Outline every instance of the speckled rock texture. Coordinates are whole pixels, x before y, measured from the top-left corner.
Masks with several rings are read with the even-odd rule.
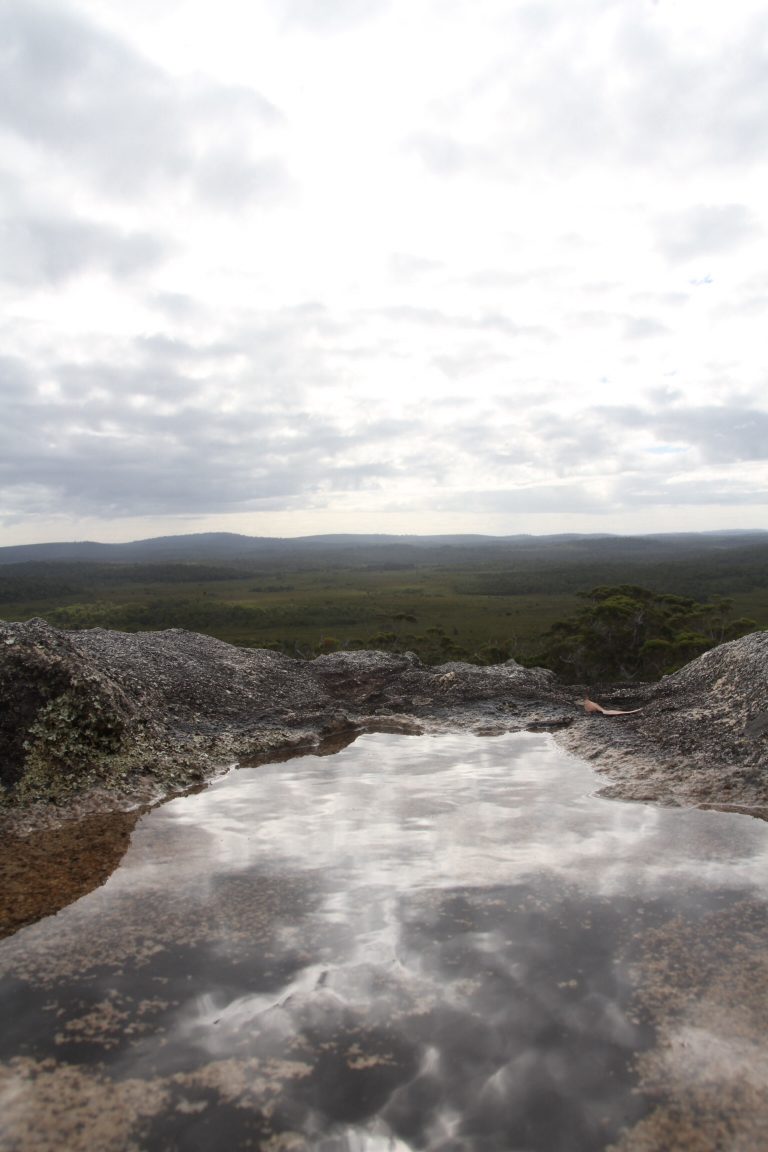
[[[567,747],[609,774],[611,782],[602,792],[627,799],[656,800],[671,803],[762,809],[768,816],[768,632],[756,632],[713,649],[655,685],[634,686],[632,702],[644,705],[638,714],[614,717],[590,716],[557,736]]]
[[[643,710],[628,716],[586,715],[580,704],[584,691],[559,684],[552,673],[511,662],[486,668],[457,663],[428,668],[412,654],[394,655],[367,651],[329,654],[304,663],[269,651],[237,648],[209,637],[180,630],[130,634],[99,630],[63,632],[36,621],[0,625],[0,781],[6,820],[52,821],[67,811],[83,812],[150,801],[205,780],[237,761],[251,761],[317,747],[325,740],[346,740],[363,730],[436,731],[464,728],[488,735],[516,729],[551,729],[560,741],[610,775],[605,791],[624,798],[768,809],[768,632],[756,633],[713,650],[658,684],[591,691],[598,700],[618,706],[629,693]]]
[[[414,656],[366,652],[335,653],[304,663],[270,651],[237,648],[207,636],[180,630],[130,634],[97,629],[66,633],[37,620],[0,625],[0,782],[6,811],[20,809],[38,821],[56,804],[59,812],[76,804],[80,813],[110,804],[146,800],[193,785],[238,762],[314,747],[328,737],[352,738],[357,731],[389,729],[417,732],[462,727],[491,732],[528,727],[554,727],[571,722],[577,714],[573,693],[560,688],[549,671],[524,669],[513,661],[487,670],[457,663],[427,668]]]

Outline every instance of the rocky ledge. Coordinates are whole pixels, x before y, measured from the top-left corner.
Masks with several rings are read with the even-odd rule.
[[[758,815],[768,816],[768,632],[762,631],[719,645],[660,682],[634,687],[631,705],[642,705],[640,712],[625,716],[590,716],[558,736],[569,749],[592,762],[611,779],[601,793],[627,799],[747,809]]]
[[[513,661],[485,668],[456,663],[427,668],[412,655],[344,651],[303,663],[266,650],[239,649],[205,636],[179,630],[131,634],[99,630],[63,632],[36,621],[0,625],[0,778],[5,826],[40,826],[70,815],[146,803],[204,780],[233,764],[335,746],[362,731],[387,730],[418,733],[463,728],[490,735],[516,729],[552,730],[568,747],[610,774],[609,793],[629,798],[768,809],[768,632],[756,633],[713,650],[658,684],[631,687],[637,714],[613,716],[586,714],[581,689],[559,684],[551,671],[524,668]],[[626,686],[597,696],[604,704],[628,695]]]

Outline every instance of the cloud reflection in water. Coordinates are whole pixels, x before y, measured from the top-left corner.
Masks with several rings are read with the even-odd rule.
[[[202,1107],[201,1069],[256,1069],[227,1123],[233,1147],[255,1136],[256,1115],[276,1133],[299,1133],[312,1149],[538,1149],[554,1152],[602,1148],[646,1110],[631,1070],[632,1056],[654,1040],[649,1021],[634,1009],[634,970],[645,933],[680,916],[696,923],[736,895],[759,896],[768,889],[768,838],[763,823],[721,813],[664,809],[597,799],[592,769],[566,754],[545,734],[513,734],[491,739],[461,735],[430,737],[367,735],[333,757],[310,757],[233,772],[204,792],[172,801],[141,822],[121,867],[100,892],[16,939],[38,973],[47,949],[59,966],[87,932],[107,933],[110,915],[129,942],[108,983],[136,1002],[159,980],[165,1000],[161,1045],[154,1030],[121,1040],[108,1060],[112,1076],[185,1086],[187,1108]],[[150,944],[140,963],[134,955],[138,924]],[[193,1149],[195,1125],[190,1121],[175,1146]]]

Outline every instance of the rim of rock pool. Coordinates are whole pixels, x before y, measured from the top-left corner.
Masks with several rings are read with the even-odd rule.
[[[454,663],[426,667],[411,653],[339,652],[300,662],[270,651],[238,648],[185,630],[127,634],[96,629],[68,633],[34,619],[24,623],[0,623],[0,779],[6,800],[0,817],[6,830],[22,831],[97,811],[131,808],[204,782],[233,762],[297,751],[333,736],[380,730],[501,732],[524,730],[553,731],[558,741],[606,774],[608,795],[666,803],[727,805],[757,814],[768,809],[768,632],[757,632],[713,649],[659,683],[592,687],[591,696],[608,707],[641,709],[633,715],[609,717],[584,713],[584,686],[562,685],[551,672],[514,663],[483,667]]]

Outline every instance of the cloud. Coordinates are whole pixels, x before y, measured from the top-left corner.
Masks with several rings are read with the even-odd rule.
[[[436,506],[441,510],[520,515],[557,513],[562,514],[576,513],[601,514],[614,510],[615,504],[603,495],[590,491],[586,485],[568,483],[559,485],[543,484],[480,491],[456,492],[446,497],[437,497]]]
[[[643,340],[668,334],[670,330],[668,326],[652,317],[642,316],[633,316],[626,319],[624,327],[624,338],[628,340]]]
[[[650,508],[679,507],[683,508],[724,506],[732,509],[740,507],[758,507],[768,505],[768,485],[755,484],[748,478],[727,476],[687,478],[683,475],[667,478],[642,475],[617,477],[614,487],[615,506],[633,510],[642,510]]]
[[[631,406],[606,408],[599,410],[610,424],[631,429],[648,431],[661,443],[687,445],[697,450],[701,459],[709,463],[729,464],[744,461],[768,459],[768,413],[763,409],[724,404],[706,406],[678,405],[653,411]]]
[[[34,0],[6,0],[0,11],[0,40],[3,45],[3,66],[0,70],[0,127],[29,147],[41,149],[69,171],[74,167],[110,197],[125,198],[160,184],[187,184],[203,202],[228,206],[270,199],[287,188],[290,179],[280,161],[265,155],[268,132],[280,122],[279,113],[262,95],[253,89],[222,84],[201,76],[176,79],[67,6]]]
[[[657,219],[655,228],[658,246],[667,258],[674,262],[688,261],[730,250],[758,237],[762,229],[750,210],[743,204],[699,205],[682,212],[664,214]]]
[[[615,0],[538,0],[531,4],[429,0],[415,8],[402,0],[270,0],[262,6],[227,0],[221,9],[187,0],[158,8],[141,0],[128,28],[115,6],[92,0],[6,0],[0,7],[0,196],[1,478],[5,510],[102,515],[226,515],[246,509],[351,509],[451,509],[444,522],[486,511],[489,517],[595,517],[617,529],[622,508],[649,510],[715,499],[752,507],[768,442],[759,320],[766,295],[764,199],[755,167],[768,148],[765,16],[753,0],[739,0],[737,13]],[[699,262],[728,256],[706,286]],[[255,85],[276,94],[281,111]]]
[[[394,277],[398,280],[408,281],[425,277],[444,270],[444,266],[442,262],[430,258],[402,252],[395,252],[390,258],[390,269]]]
[[[341,31],[364,22],[384,11],[389,7],[389,0],[271,0],[272,5],[279,16],[288,22],[298,24],[316,32],[327,33]]]
[[[399,444],[409,425],[375,416],[349,430],[331,414],[320,414],[297,398],[295,387],[285,392],[253,385],[253,365],[234,374],[226,362],[232,350],[225,345],[204,347],[152,339],[141,342],[135,364],[127,366],[106,362],[46,364],[35,373],[22,361],[6,357],[0,365],[0,388],[5,416],[0,433],[0,506],[3,515],[39,514],[66,506],[71,515],[109,516],[226,513],[263,507],[291,508],[298,502],[322,502],[334,493],[369,489],[399,472]]]
[[[404,140],[403,146],[406,153],[412,153],[429,169],[439,177],[450,177],[460,174],[464,171],[487,165],[488,158],[485,150],[471,145],[448,132],[424,131],[410,136]]]
[[[513,317],[497,311],[483,310],[473,314],[464,314],[452,313],[432,307],[405,305],[393,305],[378,310],[373,314],[385,320],[400,324],[416,325],[428,328],[442,328],[452,331],[462,330],[470,332],[496,333],[508,336],[530,336],[540,339],[550,339],[553,333],[546,326],[521,324]]]
[[[433,360],[434,365],[451,380],[460,380],[473,377],[487,369],[497,368],[505,363],[507,358],[503,355],[483,344],[473,344],[457,353],[452,353],[435,356]]]
[[[713,463],[723,463],[768,459],[768,411],[724,406],[688,408],[685,412],[659,413],[654,422],[657,433],[666,439],[687,441],[698,448],[704,460]]]
[[[481,171],[516,181],[534,171],[556,173],[558,179],[606,165],[639,171],[687,173],[693,168],[761,164],[768,146],[768,124],[762,110],[768,97],[768,53],[765,47],[766,16],[757,6],[724,25],[702,12],[694,27],[686,27],[686,16],[667,12],[675,6],[619,3],[597,0],[565,6],[552,0],[535,5],[500,6],[492,10],[487,24],[497,32],[482,69],[458,69],[455,82],[430,109],[430,115],[404,141],[438,177]]]
[[[56,285],[82,272],[94,270],[105,270],[120,279],[146,272],[158,266],[171,249],[169,244],[148,233],[123,230],[107,225],[70,217],[17,216],[0,220],[0,279],[21,286]]]

